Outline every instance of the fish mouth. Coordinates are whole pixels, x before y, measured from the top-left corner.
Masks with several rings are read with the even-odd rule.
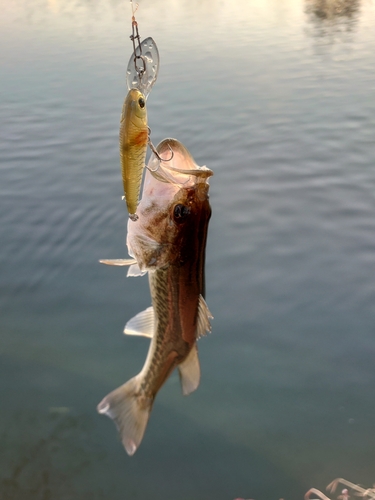
[[[161,161],[154,155],[149,160],[148,168],[152,175],[158,180],[162,182],[174,184],[180,187],[187,187],[199,183],[207,183],[209,177],[213,176],[213,171],[205,166],[200,167],[195,162],[187,148],[179,141],[173,138],[166,138],[159,143],[156,149]],[[172,158],[170,158],[172,150],[173,154]]]

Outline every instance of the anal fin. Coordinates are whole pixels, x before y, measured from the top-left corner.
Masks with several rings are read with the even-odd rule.
[[[199,362],[197,345],[194,342],[194,345],[187,357],[178,367],[183,395],[188,395],[197,389],[199,385],[200,379],[200,366]]]

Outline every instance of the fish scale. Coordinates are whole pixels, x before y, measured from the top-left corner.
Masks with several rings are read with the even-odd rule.
[[[160,365],[164,366],[163,372],[169,374],[177,364],[185,358],[189,351],[189,345],[182,340],[180,331],[173,329],[173,325],[178,325],[178,318],[175,317],[177,312],[174,308],[168,307],[171,302],[175,302],[174,297],[169,296],[174,293],[171,284],[175,282],[174,276],[176,272],[175,266],[169,266],[168,268],[149,273],[149,280],[152,299],[157,320],[157,324],[155,335],[154,349],[150,349],[145,365],[144,381],[141,386],[147,397],[153,397],[164,380],[160,381],[155,375],[160,371]],[[175,359],[168,360],[171,351],[166,347],[174,340],[173,348],[176,353]],[[165,334],[169,329],[170,335]]]

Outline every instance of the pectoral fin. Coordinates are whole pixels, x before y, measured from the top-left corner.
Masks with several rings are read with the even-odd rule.
[[[140,270],[139,266],[136,261],[128,269],[127,277],[133,277],[142,276],[148,272],[146,271],[141,271],[141,268]]]
[[[192,392],[196,390],[199,385],[200,379],[200,366],[198,356],[198,351],[195,343],[186,359],[178,366],[181,384],[183,395],[188,395]]]
[[[132,277],[143,276],[148,271],[141,271],[136,260],[137,259],[131,258],[133,259],[103,259],[99,260],[100,263],[113,266],[129,266],[127,277]]]
[[[137,335],[152,338],[154,334],[154,324],[155,324],[153,307],[150,307],[145,310],[139,313],[127,322],[124,329],[124,334],[131,335]]]
[[[138,262],[134,259],[103,259],[98,261],[100,262],[100,263],[113,266],[130,266],[135,264]]]
[[[199,298],[198,309],[198,314],[197,327],[196,338],[198,339],[206,334],[211,332],[211,328],[210,319],[214,319],[202,295],[201,294]]]

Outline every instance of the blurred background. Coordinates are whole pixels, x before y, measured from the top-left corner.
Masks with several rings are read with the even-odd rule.
[[[199,390],[183,399],[177,374],[173,374],[158,395],[143,443],[132,459],[124,452],[112,422],[95,411],[103,396],[140,371],[148,349],[148,339],[125,337],[121,330],[131,317],[151,304],[147,278],[126,278],[126,269],[100,266],[99,258],[126,258],[126,209],[123,202],[118,149],[119,118],[126,91],[125,71],[131,54],[131,8],[127,0],[2,0],[0,23],[0,265],[0,497],[7,500],[110,499],[232,500],[237,497],[261,499],[299,499],[311,487],[323,488],[338,475],[370,487],[375,480],[375,146],[375,4],[374,0],[140,0],[136,15],[142,39],[152,35],[158,45],[161,59],[159,78],[147,101],[153,144],[170,135],[185,143],[198,163],[214,170],[210,191],[213,213],[209,230],[206,263],[207,302],[214,316],[212,334],[199,342],[202,377]]]

